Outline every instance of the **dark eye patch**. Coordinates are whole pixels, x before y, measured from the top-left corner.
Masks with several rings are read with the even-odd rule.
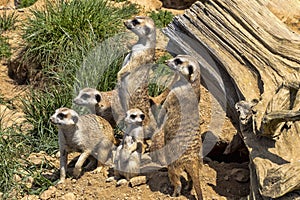
[[[143,114],[141,114],[140,117],[143,121],[145,119],[145,115]]]
[[[61,113],[60,113],[56,116],[61,120],[63,119],[67,116],[65,114]]]
[[[179,59],[178,58],[174,60],[175,65],[181,65],[183,62]]]
[[[89,96],[91,95],[85,94],[84,94],[80,97],[84,100],[85,100],[91,97]]]
[[[134,114],[130,115],[131,120],[132,119],[134,119],[138,116]]]
[[[135,19],[133,20],[132,21],[133,26],[135,26],[141,23],[136,19]]]

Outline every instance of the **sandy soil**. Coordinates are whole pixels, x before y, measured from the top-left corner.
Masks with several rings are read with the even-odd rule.
[[[174,199],[170,197],[172,190],[168,179],[166,170],[162,169],[147,176],[147,183],[139,186],[133,187],[126,185],[117,187],[115,182],[107,183],[105,181],[107,173],[94,174],[90,171],[85,172],[79,179],[68,178],[65,183],[60,185],[51,187],[39,196],[29,195],[22,199]],[[243,199],[249,192],[249,172],[248,168],[247,155],[242,152],[227,157],[221,154],[226,144],[219,144],[218,152],[216,152],[204,161],[204,166],[201,170],[201,183],[204,199]],[[17,101],[15,97],[20,96],[25,89],[26,91],[26,86],[16,85],[7,75],[7,61],[3,60],[0,63],[0,96],[4,97],[12,105],[18,105]],[[295,31],[300,32],[300,19],[299,12],[295,12],[292,16],[289,7],[289,11],[279,5],[281,0],[274,0],[272,4],[268,5],[271,11],[275,13],[278,17]],[[203,132],[210,131],[212,98],[209,93],[205,88],[201,87],[201,114],[204,120],[201,128]],[[53,180],[58,180],[59,174],[58,170],[59,160],[54,156],[49,156],[42,153],[32,155],[31,159],[46,159],[53,163],[57,170],[43,174]],[[158,0],[138,0],[130,0],[144,7],[141,14],[151,10],[158,9],[162,6]],[[228,119],[225,119],[220,136],[229,141],[236,132]],[[183,191],[182,195],[176,199],[195,199],[194,194],[194,190],[190,191]],[[71,154],[69,160],[73,160],[69,165],[70,172],[78,154]],[[10,42],[16,52],[17,46],[15,37],[11,37]],[[299,1],[295,0],[296,3],[293,9],[298,9],[300,5]],[[22,18],[27,14],[26,10],[20,14]],[[19,112],[18,106],[10,108]],[[41,7],[42,3],[37,2],[38,7]],[[173,11],[177,14],[183,11]],[[4,33],[10,36],[11,33]],[[18,114],[22,117],[22,112]],[[15,32],[12,34],[19,34]]]

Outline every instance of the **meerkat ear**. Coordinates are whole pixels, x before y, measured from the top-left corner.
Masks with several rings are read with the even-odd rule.
[[[72,116],[72,119],[75,125],[78,121],[79,119],[79,117],[78,116]]]
[[[145,119],[145,115],[143,114],[141,114],[140,117],[142,121]]]
[[[101,98],[100,94],[96,94],[95,97],[96,101],[99,103],[101,100]]]
[[[194,73],[194,69],[193,66],[189,65],[188,68],[188,70],[191,82],[194,82],[196,78]]]
[[[146,35],[150,34],[151,30],[147,25],[145,29],[145,33]]]

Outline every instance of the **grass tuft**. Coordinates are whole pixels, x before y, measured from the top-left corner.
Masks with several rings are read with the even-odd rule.
[[[4,13],[0,14],[0,34],[5,31],[14,29],[15,27],[16,22],[19,20],[17,20],[17,16],[14,11],[10,14],[6,13],[8,12],[2,12]]]
[[[153,11],[149,13],[149,17],[151,17],[154,21],[156,25],[157,28],[162,28],[167,26],[172,20],[174,16],[171,12],[164,10],[166,11],[161,10],[157,11],[159,12]]]
[[[123,28],[122,19],[130,17],[132,15],[137,13],[137,7],[133,4],[126,3],[120,8],[114,8],[105,0],[78,0],[70,2],[62,1],[57,1],[56,4],[49,2],[46,3],[45,10],[43,11],[32,10],[33,17],[29,19],[25,26],[23,37],[27,44],[26,56],[28,61],[33,61],[38,64],[45,66],[58,63],[60,61],[61,55],[78,50],[84,49],[88,46],[102,41],[107,38],[112,36],[118,32]]]

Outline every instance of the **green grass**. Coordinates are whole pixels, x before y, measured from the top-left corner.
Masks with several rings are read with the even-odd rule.
[[[30,6],[34,4],[37,0],[21,0],[19,6],[18,4],[18,8],[25,8]]]
[[[56,4],[47,2],[45,11],[32,11],[33,17],[29,19],[24,28],[25,33],[23,37],[27,44],[26,58],[28,62],[34,62],[42,65],[42,67],[47,67],[47,65],[60,63],[61,55],[86,48],[87,47],[102,41],[107,38],[112,36],[120,31],[123,27],[122,23],[123,19],[127,18],[137,13],[137,9],[136,5],[127,3],[121,8],[114,8],[109,5],[106,0],[77,0],[72,2],[60,1]]]
[[[11,55],[10,45],[8,43],[7,38],[4,37],[0,35],[0,60],[4,58],[9,58]]]
[[[162,28],[167,26],[172,20],[174,16],[171,12],[167,11],[159,10],[158,12],[154,11],[153,11],[149,13],[149,17],[151,17],[154,21],[156,25],[157,28]]]
[[[4,13],[0,14],[0,34],[5,31],[10,30],[15,28],[15,24],[18,20],[17,21],[17,16],[14,11],[10,14],[6,13],[8,12],[2,12]]]

